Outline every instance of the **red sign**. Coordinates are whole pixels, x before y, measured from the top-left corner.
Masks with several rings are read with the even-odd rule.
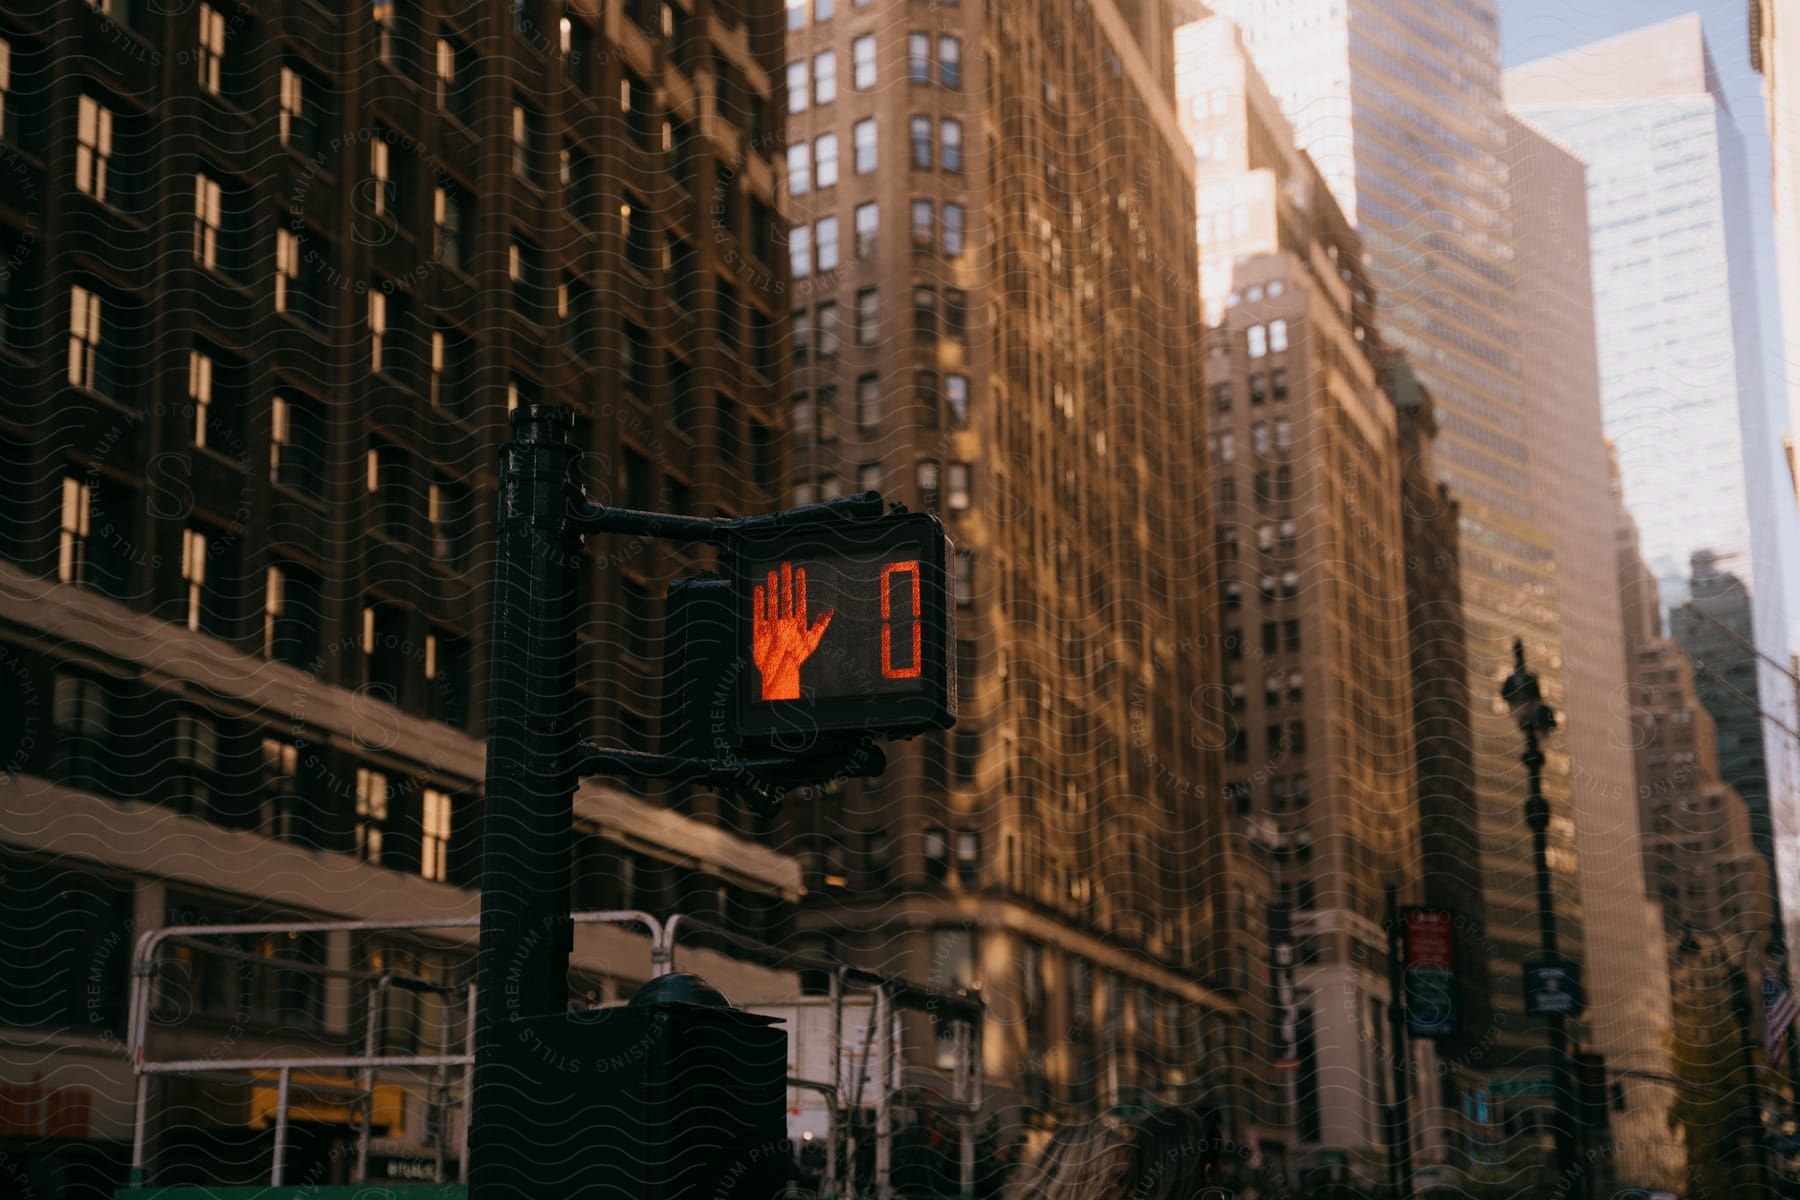
[[[1442,1038],[1455,1036],[1458,1030],[1454,967],[1454,915],[1446,910],[1410,907],[1405,910],[1405,943],[1404,998],[1410,1035],[1419,1038]]]
[[[1407,962],[1409,966],[1433,966],[1449,969],[1453,964],[1453,923],[1450,912],[1413,908],[1406,912],[1406,934]]]

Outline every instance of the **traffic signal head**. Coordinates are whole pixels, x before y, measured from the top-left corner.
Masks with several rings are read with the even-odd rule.
[[[949,544],[940,521],[928,514],[892,514],[875,519],[811,524],[744,535],[733,544],[730,574],[737,650],[732,688],[738,732],[749,742],[802,750],[821,735],[867,732],[903,736],[952,726],[955,718],[954,632],[947,574]]]

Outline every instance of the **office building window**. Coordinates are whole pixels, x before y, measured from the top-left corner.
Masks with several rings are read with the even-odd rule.
[[[959,884],[967,889],[977,886],[980,864],[980,835],[978,831],[967,830],[956,833],[956,863]],[[973,770],[964,776],[960,769],[964,762],[961,754],[965,744],[959,739],[959,776],[966,782],[973,778]],[[973,967],[971,965],[969,982],[973,981]]]
[[[80,586],[85,581],[93,502],[92,491],[81,480],[66,476],[62,481],[58,566],[58,580]]]
[[[434,405],[454,417],[465,417],[470,409],[473,395],[475,366],[473,340],[458,333],[434,330],[431,336],[429,398]]]
[[[470,224],[467,214],[468,196],[459,189],[447,185],[436,188],[434,192],[434,252],[438,260],[445,265],[459,270],[464,267],[467,253],[466,240]]]
[[[179,810],[190,815],[206,817],[211,807],[211,783],[218,759],[218,733],[213,721],[201,712],[183,707],[176,712],[170,750],[173,797]]]
[[[938,80],[943,87],[954,89],[959,88],[961,83],[960,40],[953,36],[941,36],[938,40]]]
[[[930,35],[923,32],[913,32],[908,35],[907,44],[908,78],[911,83],[926,83],[930,81],[931,72],[930,55]]]
[[[11,68],[12,64],[11,43],[0,37],[0,140],[17,143],[23,140],[24,124],[19,102],[22,97],[15,92]]]
[[[195,228],[194,245],[195,257],[200,264],[210,269],[217,267],[221,220],[222,198],[220,183],[203,174],[196,174],[195,179]]]
[[[966,428],[969,420],[969,381],[967,375],[957,374],[947,374],[944,378],[944,393],[953,428]]]
[[[264,654],[266,658],[304,668],[312,662],[317,653],[323,617],[321,582],[316,574],[295,564],[279,563],[268,567],[265,578],[264,631]]]
[[[942,253],[949,258],[958,258],[963,254],[965,243],[965,210],[963,205],[946,202],[942,207]]]
[[[879,229],[878,205],[873,201],[856,206],[854,213],[855,233],[855,254],[858,259],[867,259],[875,253]]]
[[[316,147],[318,124],[317,117],[307,99],[308,87],[302,75],[290,67],[283,66],[279,72],[279,137],[282,143],[310,156]]]
[[[940,165],[945,171],[959,172],[963,169],[962,146],[962,126],[960,121],[947,118],[940,123]]]
[[[916,115],[910,118],[909,126],[912,167],[919,169],[930,169],[933,164],[933,134],[931,117],[923,115]]]
[[[792,278],[797,279],[808,277],[812,272],[811,227],[802,224],[793,227],[790,233],[790,263]]]
[[[432,788],[424,788],[422,792],[421,823],[421,876],[427,880],[444,881],[448,879],[448,853],[451,835],[452,801],[448,793]]]
[[[803,364],[809,359],[811,348],[811,326],[812,316],[810,310],[802,309],[793,312],[792,317],[790,342],[794,364]]]
[[[915,248],[930,249],[935,242],[935,207],[933,201],[926,199],[915,199],[911,206],[911,227],[912,241]]]
[[[55,677],[53,693],[53,720],[57,737],[55,770],[57,778],[68,786],[96,791],[106,791],[112,750],[110,699],[104,687],[97,681],[60,671]]]
[[[397,191],[392,169],[392,146],[389,139],[395,137],[391,132],[378,127],[375,136],[370,142],[370,163],[371,179],[374,185],[369,197],[374,214],[379,217],[393,218],[397,216]]]
[[[922,370],[914,372],[914,388],[919,414],[918,420],[923,428],[935,429],[939,427],[940,419],[939,409],[940,405],[939,377],[937,372],[932,370]]]
[[[183,529],[181,572],[186,591],[185,622],[190,630],[222,637],[227,631],[223,585],[226,581],[218,577],[220,573],[213,562],[214,548],[208,535],[198,528]]]
[[[448,481],[433,481],[427,487],[427,519],[431,534],[434,557],[444,566],[453,567],[462,564],[473,540],[475,509],[472,493],[467,487]]]
[[[814,95],[813,100],[816,105],[823,105],[831,102],[835,99],[836,77],[836,63],[835,52],[825,51],[815,56],[813,63],[813,77]]]
[[[79,100],[75,167],[77,188],[81,191],[101,201],[108,201],[113,145],[113,113],[93,97],[82,95]]]
[[[943,326],[944,336],[949,340],[966,344],[968,329],[968,308],[967,293],[960,289],[946,288],[944,292],[943,317]]]
[[[856,122],[853,128],[853,135],[856,173],[860,175],[872,173],[877,169],[878,155],[877,126],[874,117]]]
[[[270,402],[270,443],[268,447],[268,472],[273,483],[319,498],[324,490],[324,422],[317,409],[305,401],[277,396]]]
[[[111,395],[115,384],[112,359],[103,331],[103,304],[98,295],[81,286],[74,286],[71,291],[71,314],[67,374],[71,387],[85,388],[104,395]]]
[[[190,434],[195,447],[210,448],[221,453],[236,456],[241,452],[241,445],[236,435],[234,414],[229,412],[232,397],[220,394],[228,389],[215,389],[215,362],[209,355],[191,350],[189,357],[189,396],[192,418]]]
[[[872,431],[878,428],[881,420],[881,408],[880,381],[876,374],[867,374],[858,378],[856,386],[856,417],[859,428],[866,432]]]
[[[839,223],[837,217],[826,217],[817,222],[815,229],[815,249],[818,271],[825,272],[836,269],[839,265]]]
[[[787,109],[790,114],[804,113],[809,105],[809,84],[806,61],[803,59],[788,63],[786,69]]]
[[[299,776],[299,748],[294,742],[266,736],[261,741],[261,793],[260,810],[257,817],[257,830],[262,836],[287,840],[298,840],[301,834],[298,824],[300,795]]]
[[[216,95],[221,93],[223,66],[226,50],[227,26],[225,14],[208,4],[202,4],[199,11],[199,34],[197,60],[198,82],[202,88]]]
[[[814,142],[815,172],[814,177],[817,187],[824,188],[835,186],[838,180],[838,139],[836,134],[823,134]]]
[[[806,143],[802,142],[789,146],[787,153],[788,177],[788,191],[791,196],[805,195],[811,189],[811,161],[810,148]]]
[[[921,459],[917,466],[917,481],[920,505],[928,511],[936,511],[939,500],[939,463],[932,459]]]
[[[952,512],[964,512],[970,508],[970,466],[965,463],[952,463],[947,466],[945,477],[946,507]]]
[[[523,105],[515,103],[511,108],[512,169],[517,177],[528,182],[532,180],[533,117]]]
[[[358,858],[373,865],[381,864],[389,816],[391,795],[387,776],[382,772],[358,767],[355,776],[355,852]]]
[[[1268,343],[1270,351],[1275,352],[1285,351],[1289,348],[1288,326],[1286,321],[1282,319],[1277,319],[1269,323],[1268,332]]]
[[[330,311],[331,303],[330,285],[324,273],[330,258],[328,249],[309,234],[305,242],[288,229],[277,229],[276,235],[275,311],[289,313],[316,326],[321,325]]]
[[[936,338],[938,331],[938,306],[937,295],[934,289],[929,287],[914,287],[913,292],[913,329],[916,338],[922,341],[928,341]]]
[[[856,343],[860,346],[873,346],[879,342],[879,292],[877,288],[872,287],[859,290],[856,295]]]
[[[859,36],[852,41],[853,71],[853,86],[861,92],[874,88],[877,80],[876,40],[873,34]]]

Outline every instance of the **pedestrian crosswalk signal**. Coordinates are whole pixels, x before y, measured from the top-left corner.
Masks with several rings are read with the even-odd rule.
[[[904,736],[952,726],[955,717],[954,632],[947,574],[949,544],[941,522],[931,514],[897,513],[872,519],[802,525],[743,536],[733,545],[731,579],[737,634],[736,727],[743,738],[787,743],[816,734],[862,732]]]

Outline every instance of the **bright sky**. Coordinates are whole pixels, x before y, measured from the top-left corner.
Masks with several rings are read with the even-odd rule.
[[[1778,296],[1773,264],[1768,134],[1761,94],[1762,79],[1749,62],[1747,34],[1747,0],[1499,0],[1503,61],[1508,67],[1690,12],[1701,13],[1713,61],[1744,143],[1762,308],[1761,319],[1766,369],[1765,389],[1776,413],[1784,413]]]

